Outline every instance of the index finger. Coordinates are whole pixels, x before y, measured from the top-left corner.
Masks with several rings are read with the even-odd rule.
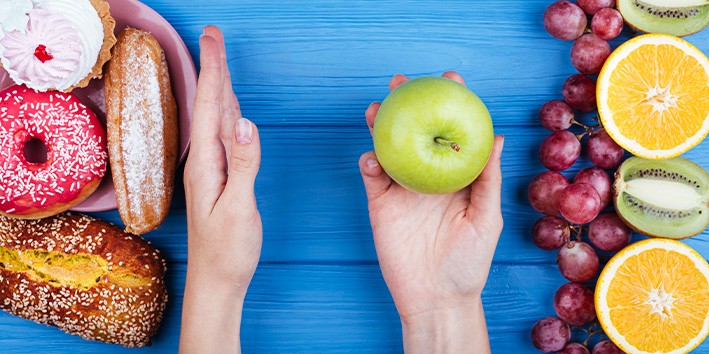
[[[392,78],[389,83],[389,87],[390,91],[392,91],[402,84],[407,81],[409,81],[408,77],[402,74],[397,74],[392,77]]]
[[[371,134],[372,132],[373,126],[375,118],[378,112],[381,105],[379,102],[372,102],[365,112],[365,114],[366,122],[370,131]]]
[[[224,35],[218,27],[214,26],[207,26],[205,29],[205,34],[215,39],[218,44],[221,69],[222,80],[220,130],[219,136],[224,147],[224,151],[229,155],[232,150],[232,140],[234,126],[239,118],[241,118],[241,113],[238,100],[233,90],[231,78],[228,66]],[[227,165],[231,164],[231,159],[227,158]]]
[[[223,79],[221,69],[218,44],[214,38],[204,35],[200,39],[200,73],[194,107],[191,137],[191,146],[185,169],[185,190],[188,203],[188,209],[195,213],[209,213],[222,190],[226,179],[225,167],[226,163],[224,149],[219,137],[221,111],[220,104]]]
[[[365,114],[366,122],[371,134],[373,127],[374,121],[381,105],[379,102],[374,102],[366,109]],[[397,74],[392,77],[388,85],[391,92],[392,91],[405,82],[409,80],[409,78],[402,74]]]
[[[465,82],[461,75],[454,71],[448,71],[444,73],[443,72],[442,77],[444,77],[450,79],[464,86],[466,86]]]
[[[205,34],[215,39],[219,45],[219,55],[221,62],[221,72],[223,77],[222,108],[224,111],[224,115],[228,118],[233,118],[228,126],[229,134],[233,127],[233,123],[241,116],[239,102],[233,90],[230,72],[228,67],[224,36],[222,31],[218,27],[209,25],[205,29]]]
[[[221,95],[223,78],[219,53],[219,44],[215,39],[209,36],[203,35],[200,39],[200,71],[195,99],[191,139],[192,153],[202,154],[204,149],[214,145],[214,141],[218,139],[220,125],[221,111]]]

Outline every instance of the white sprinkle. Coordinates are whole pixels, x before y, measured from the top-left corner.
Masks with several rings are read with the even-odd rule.
[[[8,147],[0,150],[0,192],[0,203],[9,209],[22,204],[21,210],[32,207],[31,203],[49,205],[74,199],[86,183],[103,176],[106,166],[106,152],[100,136],[90,136],[88,130],[93,124],[85,107],[73,114],[67,108],[79,110],[80,105],[71,95],[62,93],[45,94],[44,98],[50,102],[22,102],[17,100],[24,95],[34,95],[31,90],[24,88],[7,94],[0,101],[0,108],[3,118],[0,122],[0,147]],[[29,164],[24,158],[21,148],[16,147],[15,139],[19,136],[34,137],[41,139],[50,147],[50,162],[38,169],[36,165]],[[65,193],[68,180],[71,181],[69,193]],[[34,111],[27,112],[28,108]]]

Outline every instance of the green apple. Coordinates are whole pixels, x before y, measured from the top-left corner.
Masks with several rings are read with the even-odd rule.
[[[444,194],[457,191],[467,186],[479,175],[489,159],[494,139],[492,122],[489,112],[483,102],[470,90],[454,81],[443,77],[422,77],[405,82],[389,94],[383,102],[374,121],[373,132],[374,149],[380,164],[389,176],[398,183],[408,189],[419,193],[432,194]]]

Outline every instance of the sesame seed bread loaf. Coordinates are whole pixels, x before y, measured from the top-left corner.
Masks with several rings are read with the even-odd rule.
[[[35,220],[23,220],[0,216],[0,308],[14,315],[37,322],[55,326],[68,333],[88,339],[134,347],[149,345],[151,336],[157,331],[167,300],[167,294],[163,279],[165,272],[165,262],[159,251],[139,236],[128,234],[115,225],[80,214],[64,213],[50,218]]]
[[[170,78],[164,53],[157,40],[148,32],[128,27],[120,33],[104,79],[109,156],[119,212],[128,232],[139,234],[144,234],[156,228],[163,222],[169,210],[173,190],[178,148],[178,132],[176,103],[171,89]]]

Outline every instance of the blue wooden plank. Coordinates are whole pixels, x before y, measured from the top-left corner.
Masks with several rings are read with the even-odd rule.
[[[192,3],[150,1],[182,34],[193,54],[197,54],[197,40],[202,26],[211,23],[221,26],[227,34],[228,54],[236,88],[246,115],[276,124],[358,125],[362,107],[375,99],[381,99],[387,94],[386,83],[393,73],[401,72],[416,76],[439,74],[447,70],[457,69],[497,115],[496,119],[504,124],[517,125],[521,108],[527,110],[552,96],[559,96],[562,81],[575,71],[567,58],[571,43],[553,39],[544,32],[540,20],[548,1],[520,1],[508,0],[494,2],[444,1],[363,1],[333,2],[325,0],[302,2],[274,2],[217,0],[200,6],[200,14],[195,17]]]
[[[324,127],[269,127],[261,128],[263,147],[263,165],[258,178],[256,193],[264,224],[264,243],[261,261],[266,262],[376,262],[364,191],[357,163],[360,154],[372,148],[367,127],[354,128],[342,127],[335,129]],[[495,262],[512,263],[526,262],[537,263],[554,262],[555,253],[538,250],[530,241],[530,228],[541,215],[528,206],[525,187],[535,174],[545,170],[536,159],[536,150],[540,141],[549,133],[541,128],[503,127],[497,131],[506,135],[506,149],[503,155],[502,169],[504,178],[502,203],[505,225],[495,257]],[[175,260],[186,261],[184,195],[178,187],[173,209],[164,225],[158,230],[145,236]],[[684,155],[709,169],[709,140]],[[709,256],[708,230],[702,235],[686,241],[705,255]],[[582,168],[591,165],[583,156],[578,163],[565,173],[571,179]],[[114,211],[94,215],[120,223],[120,219]]]
[[[277,265],[260,265],[247,295],[242,330],[244,353],[377,353],[400,352],[402,347],[400,323],[395,308],[377,265],[307,265],[279,264]],[[492,268],[483,299],[493,353],[524,353],[534,351],[528,336],[532,325],[537,319],[553,314],[552,299],[554,291],[565,282],[553,265],[497,265]],[[72,353],[119,353],[176,352],[185,265],[170,264],[169,288],[171,295],[166,317],[150,348],[126,349],[118,346],[85,341],[77,337],[66,335],[53,328],[35,324],[0,312],[0,347],[4,353],[65,353],[71,348]],[[709,347],[701,346],[696,353],[709,353]],[[578,332],[574,339],[582,339]]]
[[[506,0],[493,2],[445,1],[355,1],[335,3],[324,0],[303,3],[217,0],[200,7],[203,13],[198,16],[189,16],[194,11],[192,3],[149,1],[181,32],[193,54],[197,54],[197,40],[202,26],[211,23],[221,26],[227,34],[228,54],[237,92],[247,115],[262,115],[262,120],[274,124],[357,125],[362,106],[387,95],[385,84],[394,72],[403,72],[414,76],[438,74],[446,70],[457,69],[489,106],[499,124],[519,126],[521,118],[551,97],[559,97],[561,85],[566,77],[576,73],[569,60],[571,42],[556,40],[543,31],[541,17],[549,1],[525,1]],[[687,37],[702,49],[709,48],[705,33]],[[611,43],[616,46],[631,35],[627,32]],[[211,10],[218,15],[210,17]]]

